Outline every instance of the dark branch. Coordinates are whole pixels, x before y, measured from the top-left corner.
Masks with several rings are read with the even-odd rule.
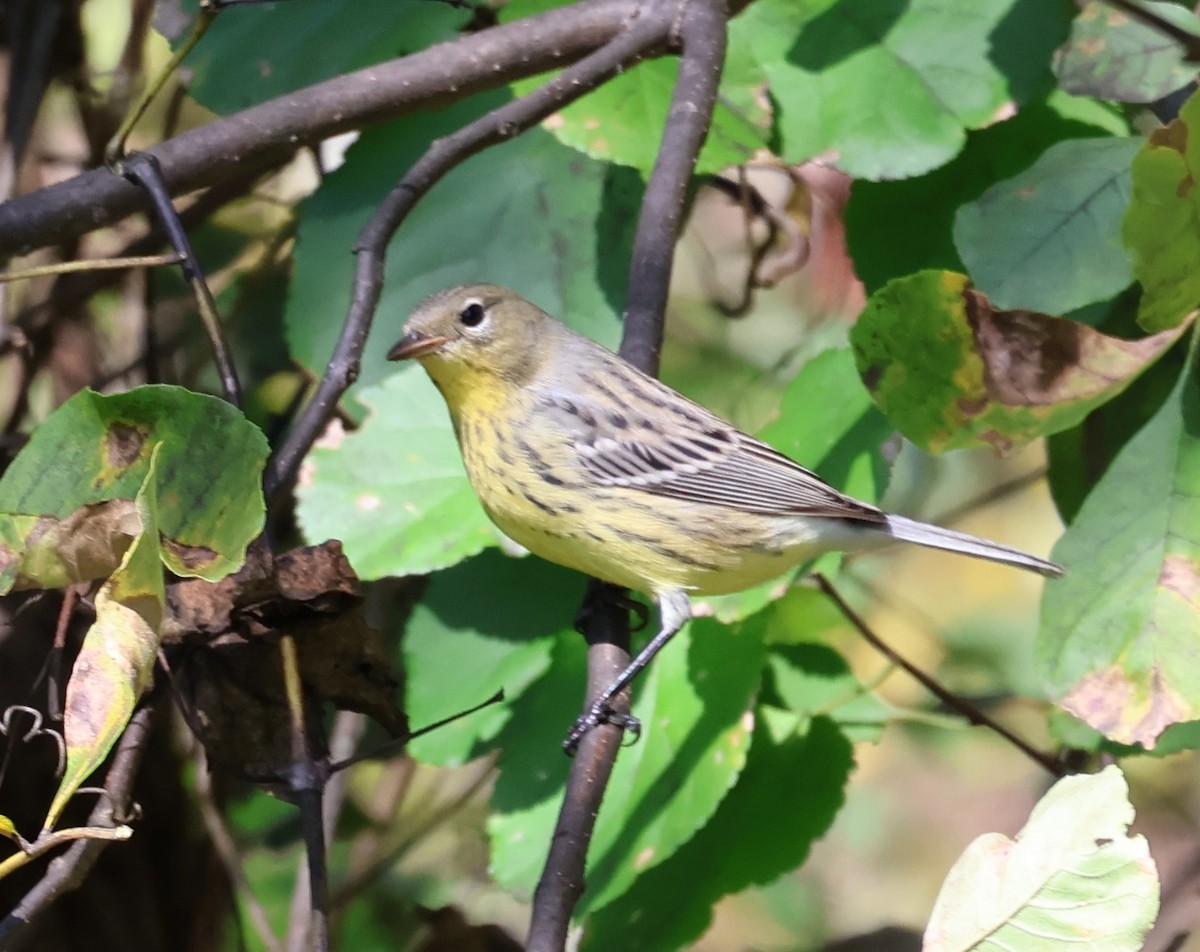
[[[584,872],[588,850],[602,798],[613,770],[624,731],[611,725],[604,725],[588,731],[580,741],[564,790],[563,800],[546,861],[534,895],[527,952],[560,952],[564,949],[573,910],[585,888]],[[604,596],[602,583],[594,582],[586,604],[586,636],[588,640],[588,683],[583,711],[598,697],[629,662],[629,616],[621,600]],[[614,699],[612,707],[616,714],[629,713],[630,695],[628,689]]]
[[[204,272],[196,256],[179,215],[173,205],[157,159],[148,153],[136,153],[120,161],[119,171],[122,176],[145,190],[152,204],[155,215],[173,248],[181,258],[181,269],[185,280],[192,290],[200,318],[210,341],[216,366],[226,400],[236,407],[242,408],[242,393],[232,355],[225,339],[215,300],[205,278]]]
[[[674,8],[682,51],[679,71],[659,152],[642,203],[633,248],[621,356],[646,372],[657,373],[672,263],[691,175],[710,125],[724,60],[727,17],[723,0],[684,0]],[[573,762],[547,860],[535,894],[528,944],[529,952],[557,952],[564,948],[571,914],[583,890],[587,848],[619,747],[621,730],[606,726],[585,734]],[[590,610],[584,632],[588,642],[588,690],[585,712],[630,662],[628,614],[610,600],[606,608]],[[623,696],[614,708],[618,714],[628,711],[628,698]]]
[[[268,154],[313,145],[331,136],[441,105],[570,63],[607,43],[638,15],[640,0],[586,0],[580,3],[465,36],[404,57],[305,88],[175,137],[148,151],[158,159],[173,196],[237,176],[248,163],[261,164]],[[42,246],[61,243],[149,207],[144,192],[99,168],[0,205],[0,260]]]
[[[361,357],[382,290],[387,243],[414,206],[445,174],[481,150],[516,136],[642,58],[665,48],[670,24],[663,15],[652,15],[633,20],[627,30],[526,96],[507,103],[445,138],[436,140],[393,189],[361,231],[355,245],[356,266],[351,303],[337,344],[316,393],[272,461],[265,481],[268,499],[288,484],[310,446],[330,420],[342,395],[358,376]]]
[[[722,0],[688,0],[679,24],[682,53],[670,110],[657,157],[642,204],[632,250],[624,333],[619,353],[623,358],[648,373],[657,374],[675,245],[679,233],[691,175],[710,126],[724,60],[727,18]]]

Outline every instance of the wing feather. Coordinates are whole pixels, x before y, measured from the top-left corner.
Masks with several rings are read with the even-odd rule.
[[[631,371],[623,365],[611,371],[600,392],[613,398],[624,389],[632,401],[642,400],[675,411],[669,418],[668,428],[647,418],[630,427],[628,406],[620,406],[620,412],[583,398],[579,392],[545,397],[544,407],[568,429],[581,467],[598,485],[634,487],[655,495],[770,515],[815,515],[884,522],[881,511],[842,494],[808,470],[770,446],[747,435],[653,379],[639,374],[634,380],[623,380]]]

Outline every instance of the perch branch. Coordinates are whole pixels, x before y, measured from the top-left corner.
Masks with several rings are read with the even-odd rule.
[[[641,206],[632,253],[621,356],[644,371],[657,374],[674,251],[693,170],[710,125],[724,60],[727,18],[724,0],[682,0],[673,10],[682,55],[662,140]],[[529,952],[557,952],[565,947],[571,914],[583,891],[587,850],[601,802],[617,756],[622,730],[603,726],[584,735],[572,765],[549,853],[535,893],[528,943]],[[585,634],[589,645],[587,709],[630,662],[629,614],[612,600],[603,600],[586,615]],[[628,695],[616,698],[616,713],[628,712]]]

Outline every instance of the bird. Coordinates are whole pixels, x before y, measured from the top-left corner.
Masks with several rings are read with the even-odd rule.
[[[571,754],[587,731],[604,722],[638,731],[636,719],[613,711],[613,700],[692,617],[691,596],[733,593],[769,580],[828,551],[862,551],[899,540],[975,557],[1054,577],[1063,574],[1058,565],[1002,544],[886,512],[842,493],[791,458],[741,430],[562,323],[512,290],[491,283],[451,287],[424,300],[408,317],[388,360],[418,360],[446,401],[469,481],[489,517],[506,536],[543,558],[650,597],[658,606],[659,631],[577,721],[564,745]]]

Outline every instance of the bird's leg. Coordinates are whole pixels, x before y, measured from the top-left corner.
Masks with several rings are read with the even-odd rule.
[[[613,698],[628,686],[691,617],[691,602],[685,590],[675,589],[660,593],[657,598],[660,618],[660,629],[632,661],[578,719],[562,745],[569,756],[574,754],[580,741],[587,732],[602,724],[612,724],[632,732],[635,738],[640,734],[640,721],[631,715],[619,715],[610,708]]]

